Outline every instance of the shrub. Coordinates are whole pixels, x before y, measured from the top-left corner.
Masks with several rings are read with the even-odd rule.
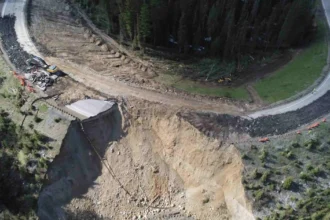
[[[285,154],[285,156],[286,158],[291,159],[293,158],[293,154],[292,151],[289,151],[289,152]]]
[[[314,167],[309,163],[306,167],[308,171],[311,171]]]
[[[36,117],[35,115],[34,120],[36,123],[40,123],[43,119],[42,119],[37,116]]]
[[[311,180],[311,176],[307,173],[305,172],[301,172],[300,175],[299,175],[302,180],[307,180],[305,181]]]
[[[282,174],[280,170],[275,170],[274,174],[275,173],[277,175],[281,175]]]
[[[27,154],[25,155],[29,154],[30,150],[27,146],[24,146],[22,150],[24,154]]]
[[[293,142],[291,146],[295,148],[299,148],[300,146],[300,144],[296,142],[294,142],[294,144]]]
[[[328,161],[327,163],[326,161],[325,167],[328,169],[330,169],[330,161]]]
[[[35,175],[35,180],[36,182],[40,182],[41,180],[41,179],[40,175],[36,174]]]
[[[297,202],[298,200],[298,198],[294,197],[290,197],[290,200],[294,202]]]
[[[303,200],[299,200],[297,203],[297,207],[301,209],[304,205],[305,203],[305,201]]]
[[[63,119],[59,118],[56,118],[53,120],[57,123],[58,123]],[[245,155],[247,154],[242,154]],[[242,158],[244,159],[243,156]]]
[[[259,190],[255,193],[255,198],[257,201],[262,199],[264,196],[264,191],[261,189]]]
[[[310,173],[312,174],[310,175],[316,176],[320,175],[321,171],[322,170],[318,167],[317,167],[313,169],[312,169]]]
[[[325,219],[324,216],[330,212],[330,211],[327,207],[326,209],[321,210],[314,213],[313,213],[311,217],[312,217],[312,220],[320,220]]]
[[[251,176],[254,180],[255,179],[260,178],[260,173],[259,173],[257,168],[255,168],[252,173]]]
[[[245,152],[242,156],[242,160],[243,159],[247,160],[249,158]],[[56,123],[56,118],[55,121]],[[58,122],[57,121],[57,123],[58,123]]]
[[[33,129],[34,127],[35,126],[31,123],[28,125],[30,129]]]
[[[275,185],[274,184],[270,184],[268,187],[269,191],[274,191],[275,189]]]
[[[262,149],[260,156],[259,154],[259,159],[263,162],[264,162],[268,155],[268,152],[264,149]]]
[[[276,207],[278,210],[282,210],[283,208],[281,204],[280,203],[276,203]]]
[[[284,181],[282,187],[283,189],[288,190],[290,189],[293,183],[293,178],[291,177],[287,177]]]
[[[45,168],[47,165],[47,160],[41,157],[39,161],[39,163],[40,167]]]
[[[315,196],[316,194],[316,192],[312,189],[308,189],[306,193],[307,193],[307,194],[310,198]]]
[[[312,139],[304,143],[304,145],[308,150],[312,150],[316,148],[320,143],[317,139]]]
[[[253,190],[261,189],[262,187],[260,185],[256,184],[248,184],[250,185],[246,185],[246,189]]]
[[[271,172],[267,171],[266,172],[265,171],[261,177],[261,182],[265,183],[266,182],[268,181],[270,173]]]

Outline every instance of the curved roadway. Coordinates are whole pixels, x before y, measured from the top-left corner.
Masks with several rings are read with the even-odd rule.
[[[12,14],[16,16],[15,30],[16,30],[18,41],[21,45],[24,50],[29,53],[38,56],[42,57],[41,53],[39,52],[30,38],[25,17],[24,8],[28,0],[5,0],[4,3],[0,3],[1,16],[9,15]],[[281,105],[271,108],[255,112],[247,116],[250,118],[257,118],[262,116],[273,115],[294,111],[303,107],[310,104],[325,94],[330,88],[330,71],[321,84],[316,88],[316,92],[308,94],[298,99],[286,104]],[[322,4],[324,9],[328,25],[330,26],[330,0],[322,0]],[[182,102],[183,106],[184,106],[184,100]]]
[[[257,118],[263,116],[271,115],[275,115],[288,112],[297,110],[310,104],[318,99],[324,95],[330,88],[330,72],[329,72],[321,84],[316,88],[315,89],[313,93],[310,93],[300,98],[286,104],[280,105],[272,108],[259,111],[253,113],[248,116],[251,118]],[[322,0],[322,4],[324,9],[328,25],[330,28],[330,1],[328,0]]]

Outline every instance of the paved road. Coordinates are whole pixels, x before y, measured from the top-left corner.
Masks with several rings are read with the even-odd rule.
[[[24,10],[23,11],[26,0],[5,0],[4,4],[1,11],[2,11],[1,15],[14,14],[17,18],[15,29],[17,33],[19,43],[22,45],[23,49],[32,54],[42,57],[33,43],[29,35],[25,19]],[[316,92],[308,94],[292,102],[268,109],[255,112],[247,116],[253,118],[257,118],[263,116],[270,115],[274,115],[297,110],[313,102],[325,94],[329,90],[330,86],[330,72],[322,83],[316,88]],[[328,24],[330,26],[330,0],[321,0],[325,11]],[[210,108],[206,108],[202,105],[196,102],[182,101],[182,106],[191,106],[195,105],[195,109],[201,106],[201,110],[218,110],[211,107]],[[160,101],[171,102],[171,101],[175,102],[175,99],[172,100],[171,98],[159,96]],[[156,92],[155,94],[150,94],[151,101],[157,101],[157,95],[155,96]],[[143,92],[142,91],[136,91],[131,94],[136,96],[136,93]],[[223,105],[223,107],[230,109],[229,105]],[[217,108],[221,108],[220,104]],[[84,80],[78,80],[82,82]],[[178,101],[180,105],[180,100],[178,100]],[[0,7],[1,10],[1,4]]]
[[[38,51],[30,37],[27,27],[24,10],[27,0],[6,0],[2,3],[2,7],[0,4],[1,14],[1,16],[10,15],[15,15],[16,17],[15,28],[18,40],[24,50],[30,54],[32,54],[36,56],[41,56],[40,52]]]
[[[249,117],[253,118],[257,118],[261,116],[270,115],[274,115],[292,111],[294,111],[308,105],[309,104],[313,102],[325,94],[330,88],[330,71],[324,80],[315,90],[315,92],[306,95],[296,100],[289,103],[285,104],[272,108],[260,111],[258,111],[249,115]],[[325,12],[327,20],[327,22],[330,28],[330,0],[322,0],[322,2]]]

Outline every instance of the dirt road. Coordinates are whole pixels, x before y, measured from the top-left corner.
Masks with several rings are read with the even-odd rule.
[[[244,109],[231,104],[211,101],[207,99],[200,100],[186,99],[176,96],[168,94],[161,94],[154,91],[150,91],[142,89],[135,88],[109,78],[105,78],[86,68],[79,66],[79,69],[74,63],[66,62],[57,58],[49,57],[48,60],[58,64],[62,68],[69,73],[76,80],[88,86],[110,95],[119,96],[132,96],[154,102],[158,102],[171,105],[186,107],[203,111],[209,111],[219,113],[242,114]],[[37,55],[41,54],[36,49],[31,39],[27,30],[25,18],[24,7],[26,3],[26,0],[19,0],[15,1],[11,0],[6,0],[2,10],[2,15],[13,14],[17,17],[15,27],[18,36],[18,40],[21,44],[24,50],[28,52]],[[310,104],[324,95],[330,89],[330,73],[316,89],[314,93],[308,94],[292,102],[278,106],[273,108],[255,112],[249,115],[250,118],[256,118],[268,115],[275,115],[287,112],[294,111]],[[322,0],[323,5],[327,18],[328,23],[330,26],[330,1]]]
[[[2,8],[2,16],[9,15],[11,14],[16,16],[15,29],[17,33],[17,39],[23,49],[27,52],[31,54],[45,58],[50,63],[55,63],[77,81],[108,95],[125,97],[132,96],[137,98],[165,104],[178,106],[198,110],[215,112],[219,113],[242,114],[244,109],[236,105],[230,103],[228,104],[224,101],[220,101],[218,100],[214,101],[206,99],[182,98],[181,97],[169,94],[163,94],[153,91],[132,87],[117,81],[109,77],[105,77],[86,67],[80,64],[78,65],[74,63],[63,61],[65,60],[52,57],[45,57],[40,54],[30,37],[25,19],[25,13],[24,8],[27,0],[6,0]]]

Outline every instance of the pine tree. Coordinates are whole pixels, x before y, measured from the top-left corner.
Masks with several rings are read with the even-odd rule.
[[[95,7],[93,14],[93,21],[102,29],[109,33],[111,32],[111,26],[108,11],[108,1],[106,0],[100,0],[99,4]]]
[[[181,16],[179,23],[178,38],[178,42],[180,49],[181,50],[185,45],[187,41],[187,30],[188,26],[187,28],[186,18],[186,14],[184,12]]]
[[[141,39],[145,42],[147,37],[149,37],[151,33],[151,26],[150,15],[149,6],[145,3],[144,3],[141,8],[139,23],[139,35]]]
[[[280,32],[278,43],[283,46],[289,46],[295,43],[295,42],[298,43],[301,38],[304,34],[311,23],[311,14],[310,9],[312,6],[312,2],[309,0],[301,0],[297,1],[298,0],[294,1],[290,9],[283,25]]]
[[[125,25],[125,29],[129,37],[133,40],[134,35],[133,34],[133,25],[134,27],[133,20],[133,11],[131,3],[131,0],[126,0],[126,3],[124,11],[122,12],[123,14],[122,21],[123,19],[123,24]]]

